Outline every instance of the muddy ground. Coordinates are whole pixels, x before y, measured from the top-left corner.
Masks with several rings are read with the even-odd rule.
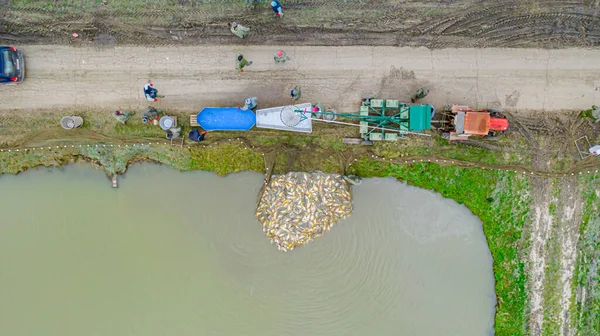
[[[147,44],[254,44],[423,46],[431,48],[482,47],[540,47],[544,48],[591,47],[600,45],[600,2],[596,0],[528,0],[515,1],[499,0],[316,0],[312,1],[294,0],[283,1],[284,18],[276,18],[265,0],[254,10],[248,8],[243,0],[160,0],[148,1],[118,0],[70,0],[0,0],[0,40],[12,43],[94,43],[108,46],[120,43]],[[226,26],[234,20],[252,28],[252,34],[242,41],[232,36]],[[78,32],[83,37],[76,41],[69,38],[72,32]]]

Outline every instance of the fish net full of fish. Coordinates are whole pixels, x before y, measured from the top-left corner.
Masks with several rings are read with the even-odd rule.
[[[265,187],[257,208],[256,215],[262,226],[263,231],[280,250],[287,251],[303,245],[307,243],[314,238],[321,236],[339,221],[352,213],[352,198],[349,184],[338,174],[326,174],[321,172],[305,173],[294,172],[283,175],[273,175],[269,183]]]

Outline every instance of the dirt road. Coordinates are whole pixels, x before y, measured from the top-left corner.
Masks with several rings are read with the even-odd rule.
[[[381,97],[407,100],[416,89],[423,86],[430,88],[432,93],[423,101],[439,107],[451,103],[466,104],[481,108],[501,106],[506,109],[530,109],[552,111],[566,109],[586,109],[595,104],[600,104],[600,50],[569,49],[565,50],[505,49],[452,49],[436,50],[388,47],[294,47],[284,48],[292,59],[284,64],[274,64],[272,54],[277,48],[221,46],[147,48],[143,47],[120,47],[112,48],[49,46],[25,46],[27,73],[25,81],[17,86],[0,86],[1,109],[22,109],[75,107],[116,108],[137,108],[148,105],[142,94],[142,87],[150,78],[165,98],[153,104],[163,108],[200,109],[204,106],[234,106],[242,104],[244,98],[255,95],[263,106],[289,103],[288,90],[295,85],[301,86],[304,101],[320,102],[338,111],[357,111],[362,93],[373,93]],[[247,59],[254,62],[243,74],[235,70],[235,55],[242,51]]]

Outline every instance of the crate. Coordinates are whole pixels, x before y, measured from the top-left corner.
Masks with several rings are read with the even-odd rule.
[[[386,100],[386,108],[398,108],[399,106],[399,101],[397,100]]]
[[[377,108],[382,108],[384,103],[384,100],[378,99],[374,99],[370,101],[372,107]]]
[[[400,108],[400,118],[403,119],[409,119],[410,112],[408,111],[411,109],[407,106],[405,106]]]
[[[197,127],[201,126],[197,123],[197,114],[195,115],[190,115],[190,126],[193,127]]]
[[[368,123],[364,121],[361,121],[360,124],[360,133],[363,134],[368,132]]]
[[[369,114],[369,107],[364,105],[360,107],[360,115],[363,116],[368,116]]]

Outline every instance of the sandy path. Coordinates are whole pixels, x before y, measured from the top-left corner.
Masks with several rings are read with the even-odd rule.
[[[385,47],[286,47],[291,60],[284,64],[274,64],[272,57],[273,48],[220,46],[147,48],[143,47],[122,47],[103,49],[92,47],[75,48],[60,46],[25,46],[27,79],[18,86],[0,86],[1,109],[49,108],[54,107],[136,108],[147,105],[141,94],[141,87],[150,78],[161,94],[166,95],[156,106],[186,109],[200,109],[205,105],[232,106],[242,104],[245,97],[256,95],[260,103],[270,106],[289,103],[287,90],[294,85],[302,86],[303,100],[313,102],[319,101],[339,111],[357,111],[361,94],[374,93],[383,98],[397,98],[406,101],[414,90],[422,86],[430,87],[432,93],[424,101],[439,107],[452,103],[467,104],[481,108],[499,106],[506,108],[555,110],[566,109],[586,109],[595,104],[600,105],[600,50],[468,49],[453,49],[437,50]],[[241,50],[254,64],[243,73],[236,72],[234,57]]]

